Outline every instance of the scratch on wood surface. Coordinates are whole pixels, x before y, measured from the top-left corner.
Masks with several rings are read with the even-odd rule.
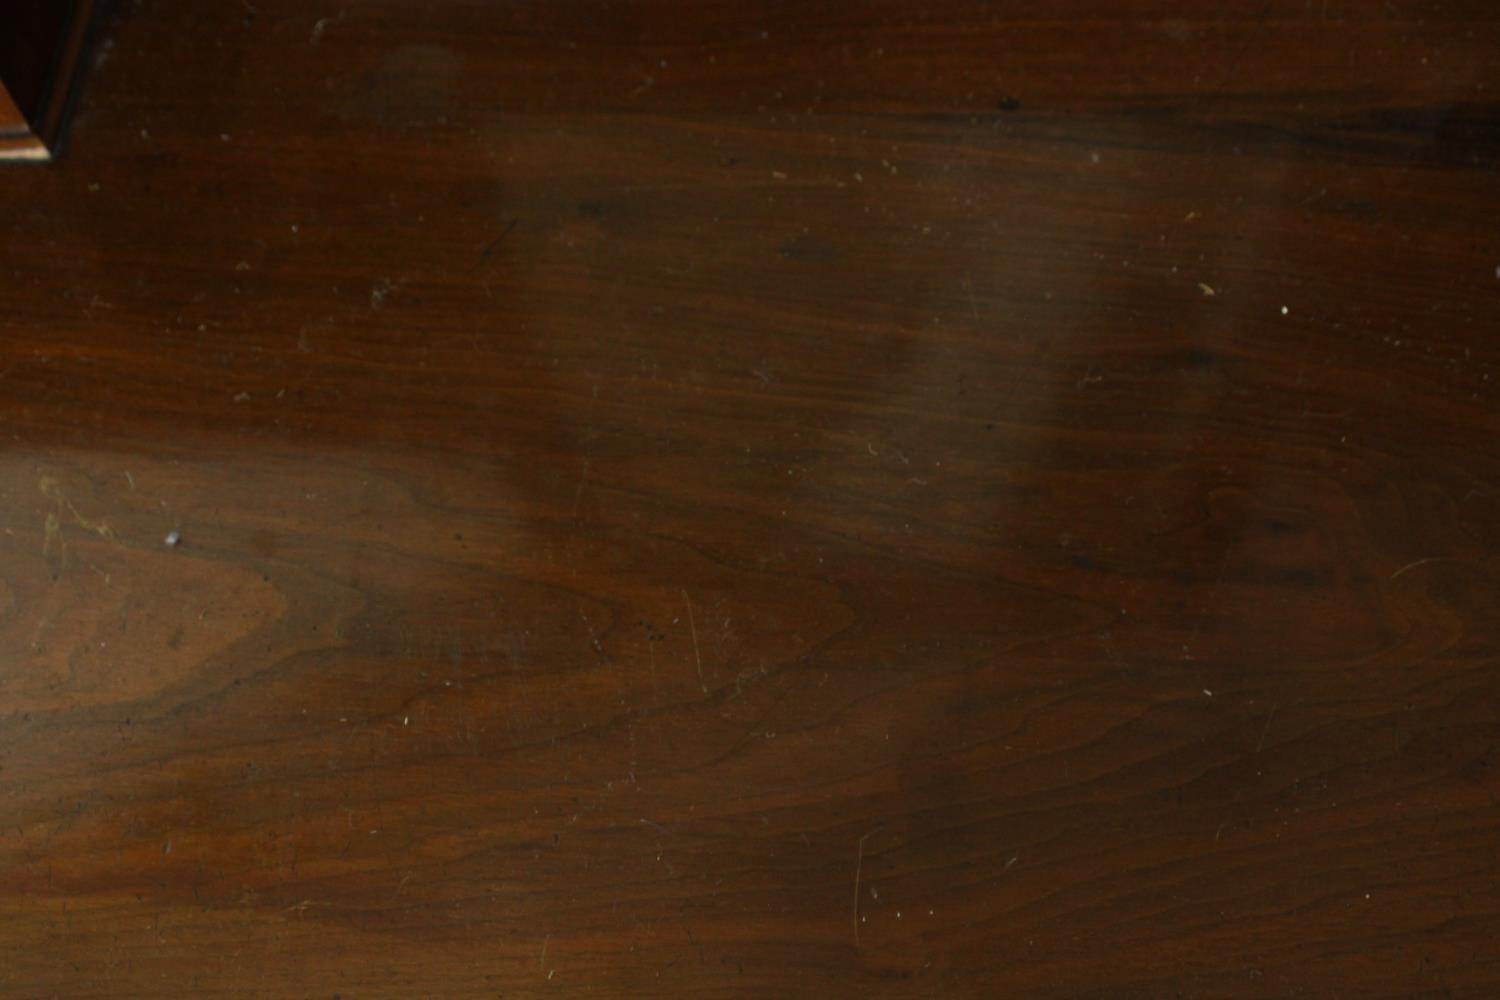
[[[108,540],[114,540],[114,532],[107,523],[101,520],[92,520],[83,516],[65,496],[56,480],[50,476],[42,476],[38,481],[38,488],[43,495],[57,504],[59,516],[65,511],[70,514],[78,526]],[[49,515],[49,530],[52,519]]]
[[[860,947],[860,890],[862,871],[863,850],[866,840],[877,831],[870,831],[859,838],[857,844],[857,850],[856,869],[854,881],[854,900],[853,913],[854,935],[856,947]]]
[[[699,644],[691,601],[688,593],[684,587],[682,594],[686,605],[689,621],[696,666],[701,689],[706,695],[708,691],[704,678]]]
[[[1259,738],[1256,748],[1256,753],[1260,753],[1264,746],[1267,734],[1278,707],[1273,705],[1268,715]]]
[[[516,227],[519,221],[519,216],[515,216],[501,233],[484,246],[481,252],[481,257],[489,257],[493,252],[511,233]]]
[[[575,520],[577,519],[583,496],[589,480],[591,460],[586,456],[582,463],[581,472],[570,512],[570,517]]]
[[[45,558],[51,556],[54,545],[62,546],[59,520],[56,514],[48,512],[44,525],[44,535],[43,554]]]
[[[1437,562],[1448,562],[1459,561],[1451,557],[1433,556],[1416,560],[1400,568],[1391,574],[1388,580],[1395,580],[1409,571],[1430,563]]]
[[[580,608],[580,616],[587,630],[592,647],[601,659],[607,659],[601,643],[586,613]]]

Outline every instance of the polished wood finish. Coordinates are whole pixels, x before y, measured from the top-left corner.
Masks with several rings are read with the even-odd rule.
[[[1487,996],[1500,989],[1500,561],[1500,184],[1500,19],[1488,2],[865,2],[150,2],[121,8],[62,163],[4,176],[0,300],[0,994],[7,996]]]
[[[61,136],[95,6],[93,0],[0,0],[0,160],[49,158]]]

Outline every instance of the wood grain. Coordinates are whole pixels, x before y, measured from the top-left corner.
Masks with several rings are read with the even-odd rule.
[[[64,162],[5,175],[0,196],[0,990],[4,996],[1489,996],[1500,988],[1500,615],[1500,270],[1500,13],[1482,2],[1057,3],[395,2],[206,4],[148,0],[116,13]]]

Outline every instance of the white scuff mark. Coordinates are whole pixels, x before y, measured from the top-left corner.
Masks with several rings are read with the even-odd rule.
[[[1427,564],[1435,562],[1449,562],[1460,561],[1450,557],[1432,556],[1416,560],[1405,565],[1393,572],[1388,580],[1394,580],[1412,570]]]
[[[49,535],[55,533],[60,534],[63,513],[69,514],[77,526],[91,532],[107,540],[114,540],[115,536],[109,525],[102,520],[92,520],[83,516],[73,504],[65,497],[58,482],[52,476],[42,476],[37,483],[42,494],[57,505],[57,515],[49,515],[48,522]]]

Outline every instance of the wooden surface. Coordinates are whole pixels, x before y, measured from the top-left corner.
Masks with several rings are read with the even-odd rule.
[[[330,2],[148,0],[120,5],[62,163],[0,175],[0,994],[9,997],[987,996],[1078,997],[1494,996],[1500,989],[1500,228],[1500,9],[1488,2],[1112,2]]]

